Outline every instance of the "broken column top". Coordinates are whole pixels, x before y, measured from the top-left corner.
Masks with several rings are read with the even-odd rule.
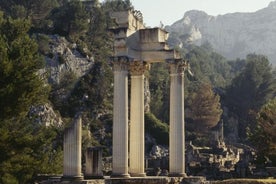
[[[148,63],[158,62],[162,62],[170,60],[177,60],[181,59],[180,55],[175,49],[170,49],[167,43],[168,36],[168,32],[163,29],[157,27],[153,28],[147,28],[144,26],[142,14],[141,12],[136,10],[131,9],[125,11],[111,12],[110,15],[114,20],[114,25],[110,29],[114,36],[114,49],[113,58],[118,58],[122,57],[126,58],[130,61],[142,61]]]
[[[131,10],[113,12],[110,13],[110,17],[115,20],[116,25],[109,28],[111,29],[115,29],[126,28],[134,30],[137,30],[145,28],[143,21],[143,17],[141,12],[137,10],[129,9]]]

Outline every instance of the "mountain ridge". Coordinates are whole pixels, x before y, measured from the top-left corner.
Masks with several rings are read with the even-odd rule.
[[[172,33],[169,41],[171,45],[177,45],[181,46],[187,44],[193,44],[200,45],[208,41],[213,46],[214,50],[228,59],[232,60],[238,58],[245,58],[247,54],[251,53],[262,54],[267,56],[270,62],[274,65],[276,65],[276,18],[276,1],[271,1],[268,6],[255,12],[245,13],[235,12],[237,13],[229,13],[222,15],[212,16],[203,11],[193,10],[188,11],[184,14],[183,18],[175,22],[170,26],[166,26],[166,30]]]

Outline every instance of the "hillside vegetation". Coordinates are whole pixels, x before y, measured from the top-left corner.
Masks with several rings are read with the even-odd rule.
[[[104,156],[111,156],[112,136],[113,83],[112,64],[109,57],[112,53],[113,38],[108,29],[114,23],[109,16],[110,11],[126,10],[132,7],[130,0],[107,0],[101,3],[97,0],[88,1],[68,0],[0,0],[0,144],[0,183],[31,183],[35,181],[38,174],[47,174],[62,173],[62,142],[64,129],[72,120],[75,115],[82,112],[84,134],[83,139],[83,150],[88,146],[105,145]],[[194,75],[185,74],[185,109],[186,115],[187,133],[186,139],[197,142],[197,135],[208,135],[201,133],[208,131],[222,119],[225,125],[226,139],[230,142],[239,142],[250,145],[258,150],[258,157],[261,165],[265,157],[269,157],[275,166],[276,150],[275,131],[276,87],[276,72],[265,55],[248,53],[246,58],[229,61],[214,51],[210,44],[206,43],[200,46],[188,45],[177,49],[189,63]],[[146,132],[157,144],[168,145],[169,119],[169,73],[166,63],[152,64],[151,70],[145,74],[149,81],[150,111],[145,117]],[[60,120],[58,125],[53,124],[46,127],[41,120],[41,114],[31,114],[30,109],[49,103],[56,115]],[[85,73],[78,75],[68,68],[68,53],[77,58],[86,58]],[[60,74],[59,80],[53,80],[53,74],[49,67],[55,67],[57,71],[62,68],[65,72]],[[234,132],[233,125],[229,119],[235,119],[238,123],[238,132]],[[58,50],[59,43],[65,45],[62,51]],[[230,134],[237,135],[234,140]],[[200,127],[205,127],[203,131]]]

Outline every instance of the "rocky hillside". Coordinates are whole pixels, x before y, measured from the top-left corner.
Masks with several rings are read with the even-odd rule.
[[[276,65],[276,18],[276,1],[272,1],[267,7],[252,13],[231,13],[223,15],[211,16],[202,11],[193,10],[185,13],[184,17],[166,28],[171,34],[171,44],[173,45],[178,44],[180,47],[184,44],[189,44],[191,43],[199,45],[208,41],[217,52],[229,59],[244,58],[249,53],[263,54],[269,57],[270,62]]]

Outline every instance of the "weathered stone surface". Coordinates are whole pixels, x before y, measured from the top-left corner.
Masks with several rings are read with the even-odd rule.
[[[36,120],[37,123],[47,126],[54,125],[54,126],[58,126],[62,125],[63,121],[62,121],[60,116],[54,112],[53,108],[50,104],[46,103],[47,104],[44,104],[36,106],[32,106],[30,109],[29,113],[29,117]]]
[[[41,73],[46,72],[50,74],[49,79],[50,77],[50,82],[55,84],[59,84],[63,75],[67,72],[72,72],[78,78],[82,76],[88,72],[93,65],[93,57],[89,58],[88,56],[84,56],[77,50],[76,45],[69,42],[63,37],[62,37],[55,35],[50,35],[50,46],[49,44],[51,56],[46,56],[46,68],[41,71]]]

